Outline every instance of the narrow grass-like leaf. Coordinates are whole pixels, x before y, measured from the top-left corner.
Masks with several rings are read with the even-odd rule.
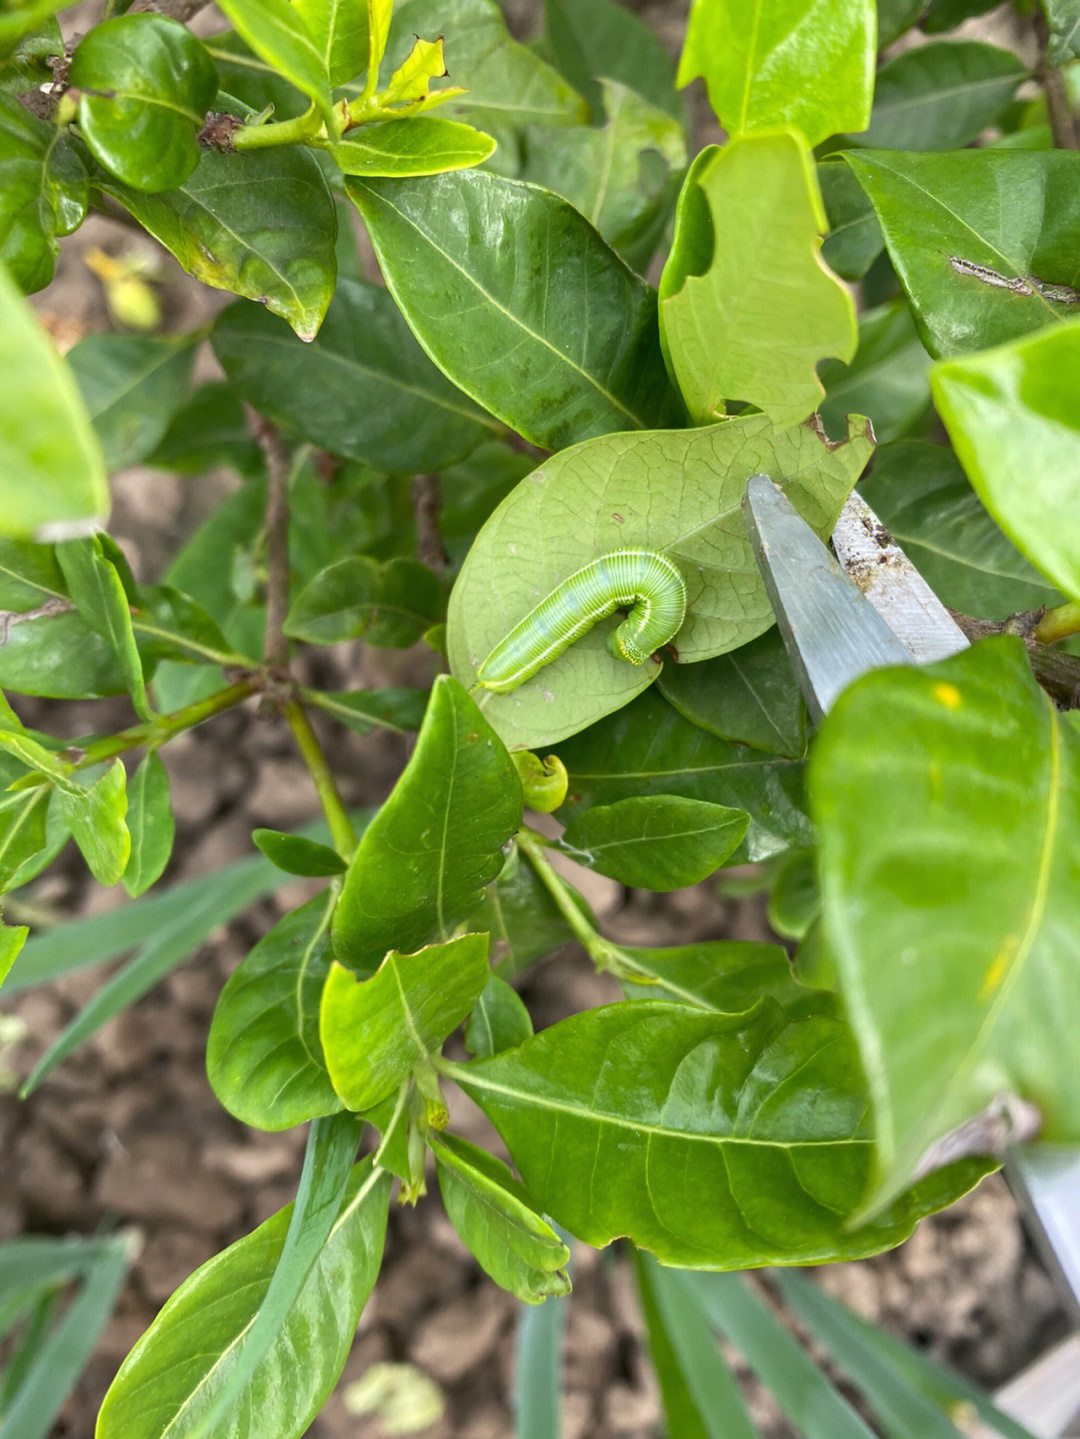
[[[519,1310],[516,1351],[514,1404],[516,1424],[515,1439],[561,1439],[562,1392],[561,1347],[567,1313],[565,1297],[536,1306],[526,1306]]]

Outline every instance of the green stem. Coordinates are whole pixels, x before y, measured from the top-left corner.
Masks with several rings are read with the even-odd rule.
[[[181,733],[198,725],[213,716],[235,706],[262,688],[262,677],[253,674],[207,698],[169,714],[159,715],[150,721],[88,743],[74,768],[81,769],[144,746],[155,748]]]
[[[302,115],[289,120],[265,123],[260,125],[243,125],[233,136],[233,148],[239,152],[292,144],[308,143],[318,134],[321,124],[317,110],[313,106]]]
[[[284,704],[283,712],[310,772],[327,820],[335,847],[344,859],[350,859],[357,845],[357,836],[346,810],[324,752],[302,704],[295,697]]]
[[[1034,631],[1034,637],[1040,644],[1051,644],[1080,632],[1080,602],[1070,602],[1047,611],[1039,621]]]
[[[551,896],[556,906],[598,970],[620,973],[627,969],[627,958],[619,948],[606,939],[595,930],[572,899],[570,889],[556,872],[542,852],[548,841],[542,836],[526,828],[519,835],[518,842],[521,852]]]

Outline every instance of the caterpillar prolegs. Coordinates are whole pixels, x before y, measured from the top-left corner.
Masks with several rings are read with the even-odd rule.
[[[614,657],[638,666],[644,664],[652,654],[673,638],[684,621],[687,597],[685,581],[677,566],[661,552],[636,549],[617,550],[594,559],[568,577],[526,615],[493,649],[479,667],[477,678],[479,685],[499,693],[511,692],[560,655],[602,619],[625,607],[630,613],[607,639],[607,648]]]

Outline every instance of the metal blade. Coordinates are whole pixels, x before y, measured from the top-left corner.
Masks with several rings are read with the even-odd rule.
[[[790,659],[814,723],[826,713],[842,688],[867,671],[884,666],[913,663],[913,656],[842,571],[836,560],[767,475],[758,474],[748,480],[743,506],[752,547]]]

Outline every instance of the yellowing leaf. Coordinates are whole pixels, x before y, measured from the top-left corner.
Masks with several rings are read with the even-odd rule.
[[[436,42],[428,42],[418,36],[413,48],[403,64],[393,74],[386,90],[379,96],[383,105],[404,104],[425,99],[428,95],[431,80],[445,76],[447,72],[443,52],[443,42],[441,36]]]

